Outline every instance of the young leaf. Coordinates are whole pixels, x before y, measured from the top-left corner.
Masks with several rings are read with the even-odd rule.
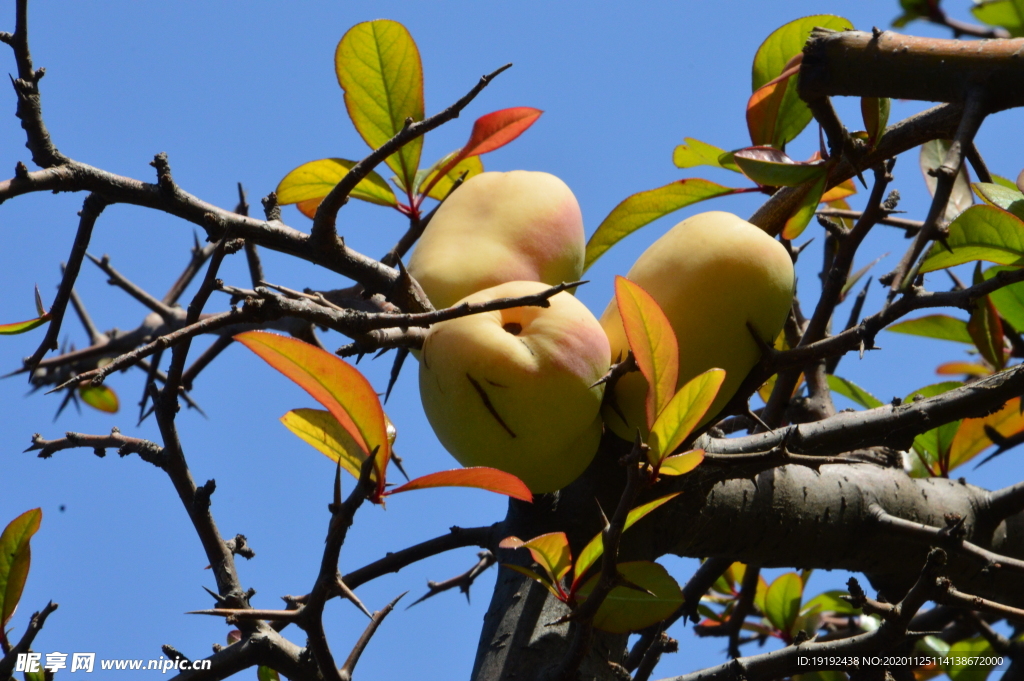
[[[967,325],[968,331],[981,356],[998,371],[1005,366],[1006,357],[1004,351],[1004,336],[1002,324],[998,313],[994,305],[988,296],[983,296],[974,302],[974,307]],[[977,285],[984,281],[980,263],[976,263],[972,284]]]
[[[442,158],[430,169],[426,173],[420,183],[420,187],[430,187],[429,191],[419,192],[440,201],[446,198],[456,180],[464,176],[466,180],[485,171],[483,164],[478,155],[462,159],[453,165],[440,179],[436,179],[438,170],[447,165],[455,157],[458,151],[449,154]]]
[[[12,617],[18,605],[29,571],[31,559],[30,540],[39,528],[42,516],[41,509],[37,508],[25,512],[10,522],[0,536],[0,634]]]
[[[299,204],[299,210],[309,217],[315,216],[316,208],[325,196],[341,181],[356,162],[340,158],[327,158],[306,163],[289,172],[279,183],[276,190],[278,203],[282,205]],[[379,205],[395,207],[398,203],[393,191],[384,179],[373,170],[369,175],[358,183],[351,193],[351,197]]]
[[[661,565],[648,561],[618,563],[617,569],[624,579],[643,590],[629,586],[617,586],[611,591],[598,609],[593,622],[594,627],[603,631],[623,634],[646,628],[671,616],[683,603],[683,595],[677,583]],[[601,575],[595,575],[578,590],[577,597],[583,603],[596,586]]]
[[[574,571],[573,590],[577,587],[580,581],[587,571],[604,552],[603,533],[598,533],[588,543],[580,553],[577,559]],[[623,532],[631,528],[635,523],[677,496],[682,492],[677,492],[659,498],[635,508],[629,512],[623,526]]]
[[[886,328],[887,331],[971,344],[973,341],[967,327],[967,322],[947,315],[929,315],[922,317],[908,320],[894,324]]]
[[[437,472],[419,477],[385,493],[391,495],[410,490],[443,487],[468,487],[482,489],[532,503],[533,497],[527,486],[516,476],[493,468],[483,467],[470,467]]]
[[[974,191],[981,200],[988,204],[1006,210],[1024,221],[1024,195],[1016,187],[1008,188],[1002,184],[977,182],[971,185]]]
[[[343,469],[358,479],[360,475],[361,467],[367,455],[361,442],[356,440],[328,411],[302,408],[289,411],[280,420],[290,431],[332,460],[338,462]]]
[[[682,169],[705,165],[733,171],[740,172],[739,168],[732,159],[731,154],[720,148],[690,137],[686,137],[683,144],[676,147],[673,153],[673,161],[676,166]]]
[[[374,465],[377,476],[377,497],[383,494],[386,468],[390,455],[390,447],[384,413],[376,393],[365,377],[356,369],[336,356],[300,340],[261,331],[252,331],[236,335],[234,339],[247,347],[276,369],[295,382],[325,407],[338,422],[362,448],[366,456],[377,450]]]
[[[1024,416],[1021,412],[1021,398],[1013,398],[997,411],[984,417],[964,419],[952,440],[952,444],[949,450],[949,467],[947,472],[970,460],[994,443],[986,432],[988,427],[993,429],[1005,438],[1024,431]]]
[[[792,240],[798,237],[808,225],[822,199],[827,178],[824,174],[811,185],[796,210],[787,220],[782,230],[781,234],[784,239]]]
[[[653,466],[657,467],[663,459],[681,445],[701,420],[714,400],[725,378],[725,370],[715,368],[704,372],[693,378],[678,391],[659,415],[651,429],[648,457]]]
[[[762,146],[783,146],[785,143],[776,145],[777,133],[777,128],[781,106],[790,82],[790,77],[770,82],[753,93],[748,101],[745,113],[749,136],[753,145]]]
[[[514,536],[508,537],[500,542],[499,547],[504,548],[528,548],[535,562],[543,568],[550,578],[553,584],[560,586],[561,581],[572,567],[572,559],[568,539],[564,532],[552,532],[534,538],[525,542]]]
[[[1024,331],[1024,281],[998,288],[987,296],[994,304],[999,313],[1015,330]],[[983,272],[984,280],[989,280],[1001,272],[1010,272],[1019,270],[1018,267],[999,266],[990,268]]]
[[[1005,265],[1024,263],[1024,221],[1009,212],[987,204],[981,204],[969,208],[958,216],[949,226],[949,235],[946,240],[951,252],[941,242],[933,244],[920,269],[921,274],[977,260],[984,260]]]
[[[46,313],[35,319],[19,322],[4,324],[0,324],[0,335],[14,335],[24,333],[40,326],[50,321],[50,314]]]
[[[703,462],[705,453],[704,450],[696,449],[685,453],[663,459],[659,468],[659,474],[666,476],[677,476],[685,474],[691,471]]]
[[[537,582],[544,586],[550,593],[558,599],[564,602],[566,599],[566,595],[560,591],[546,578],[537,573],[531,569],[512,564],[503,563],[502,567],[508,568],[525,576],[532,580]]]
[[[648,384],[646,402],[647,424],[649,428],[674,394],[678,375],[679,348],[672,326],[657,302],[643,288],[621,276],[615,276],[615,294],[618,308],[629,344],[637,364]]]
[[[349,115],[358,132],[370,147],[376,149],[403,129],[406,119],[420,122],[424,117],[423,76],[418,48],[406,28],[399,23],[388,20],[375,20],[356,24],[342,37],[335,54],[335,69]],[[422,136],[406,144],[385,162],[404,180],[406,186],[412,186],[419,163],[422,141]]]
[[[772,582],[765,595],[764,606],[764,613],[770,622],[786,636],[792,633],[793,627],[799,614],[803,588],[803,582],[798,573],[790,572],[782,575]]]
[[[832,590],[821,593],[805,603],[801,609],[803,613],[809,612],[816,607],[819,612],[830,612],[842,616],[849,616],[861,614],[860,608],[854,608],[850,602],[840,597],[848,594],[848,592],[840,590]]]
[[[759,48],[754,58],[752,70],[752,92],[756,92],[784,74],[793,59],[802,53],[803,47],[815,26],[837,30],[853,29],[852,24],[844,18],[831,15],[817,15],[806,17],[787,23],[769,35]],[[771,135],[760,142],[781,148],[798,135],[812,118],[810,110],[797,94],[797,78],[790,77],[776,84],[780,94],[773,95],[778,99],[774,107],[774,123]]]
[[[770,147],[756,146],[738,150],[733,155],[737,164],[745,175],[759,185],[772,187],[795,186],[823,178],[826,173],[826,164],[822,161],[798,163],[782,152]],[[823,193],[818,193],[819,200]]]
[[[661,217],[700,201],[741,191],[698,178],[679,180],[662,187],[638,193],[628,197],[617,205],[598,227],[587,243],[584,270],[588,269],[593,263],[616,243],[638,229]]]
[[[880,135],[886,128],[890,111],[890,98],[861,97],[861,108],[862,116],[868,136],[869,146],[874,147]]]
[[[867,409],[877,408],[884,405],[882,402],[868,392],[851,381],[834,375],[827,375],[827,382],[830,389],[835,392],[840,394]]]
[[[840,201],[848,197],[857,193],[856,186],[852,179],[848,179],[826,191],[822,196],[820,201],[821,203],[830,204],[836,201]]]
[[[119,401],[115,392],[105,385],[92,385],[85,383],[78,387],[79,397],[88,405],[100,411],[111,414],[119,412]]]
[[[920,154],[920,167],[930,194],[934,196],[937,183],[937,178],[930,173],[938,168],[943,162],[951,144],[949,140],[932,140],[921,145]],[[967,172],[966,164],[962,164],[954,184],[945,213],[945,221],[949,222],[973,204],[973,197]]]
[[[464,159],[484,154],[502,147],[517,138],[538,119],[543,112],[541,110],[529,107],[514,107],[493,112],[480,117],[475,121],[469,141],[450,159],[441,167],[440,176],[444,176]],[[426,182],[423,193],[429,194],[435,180]]]

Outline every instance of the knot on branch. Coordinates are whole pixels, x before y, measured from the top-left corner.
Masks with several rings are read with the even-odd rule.
[[[200,512],[206,512],[210,507],[211,503],[210,499],[216,488],[216,483],[214,479],[210,479],[202,486],[196,489],[195,495],[193,501],[193,508]]]

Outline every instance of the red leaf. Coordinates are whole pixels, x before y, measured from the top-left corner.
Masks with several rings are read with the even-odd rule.
[[[471,467],[437,472],[416,478],[399,487],[384,493],[390,495],[410,490],[440,487],[468,487],[482,489],[532,503],[533,497],[526,485],[516,476],[493,468],[483,467]]]
[[[543,111],[530,107],[512,107],[487,114],[477,119],[474,124],[470,139],[463,147],[434,177],[427,187],[420,192],[425,195],[429,193],[435,183],[461,161],[466,158],[484,154],[502,147],[517,138],[539,118]]]

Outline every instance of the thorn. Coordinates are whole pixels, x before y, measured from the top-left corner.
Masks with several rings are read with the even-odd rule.
[[[339,575],[336,580],[336,585],[342,596],[357,606],[359,610],[365,614],[368,618],[372,619],[373,615],[356,595],[344,582],[342,578]]]
[[[213,597],[218,604],[222,604],[225,603],[226,599],[217,593],[213,591],[205,586],[201,587],[212,597]]]
[[[384,402],[386,405],[393,388],[396,383],[404,363],[410,353],[409,349],[405,348],[399,348],[398,347],[385,394]]]

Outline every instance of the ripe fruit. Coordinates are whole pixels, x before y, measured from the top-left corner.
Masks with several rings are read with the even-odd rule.
[[[715,367],[726,370],[726,379],[702,424],[721,411],[762,354],[747,326],[748,321],[765,343],[772,344],[781,330],[791,306],[795,281],[792,260],[784,247],[761,229],[730,213],[706,212],[684,220],[645,250],[626,277],[644,288],[661,306],[676,333],[679,347],[679,369],[677,389],[702,372]],[[615,387],[615,399],[627,422],[606,406],[604,413],[606,424],[619,436],[632,440],[638,426],[646,434],[645,399],[648,382],[636,371],[623,377]],[[628,352],[628,344],[614,298],[600,319],[608,335],[613,359]]]
[[[469,294],[509,281],[540,281],[551,285],[578,280],[582,274],[585,246],[581,211],[572,191],[558,178],[542,171],[484,172],[469,179],[441,205],[423,233],[408,263],[408,268],[436,308],[448,307]]]
[[[491,466],[518,476],[536,493],[555,491],[575,480],[587,468],[597,449],[602,429],[599,411],[604,387],[589,387],[607,372],[609,365],[609,343],[598,321],[582,303],[565,291],[550,298],[550,307],[521,307],[477,314],[432,325],[422,348],[419,378],[421,397],[427,417],[442,444],[464,466]],[[513,281],[469,295],[464,301],[473,303],[537,293],[548,287],[538,282]]]

